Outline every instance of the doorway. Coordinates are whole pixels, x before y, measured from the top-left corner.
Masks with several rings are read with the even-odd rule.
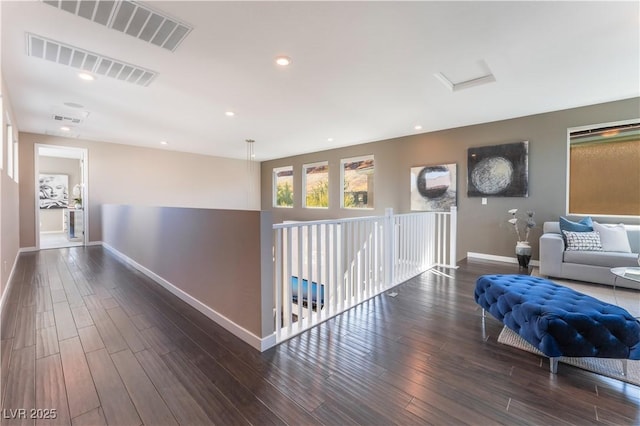
[[[87,196],[88,192],[87,181],[87,150],[80,148],[36,144],[35,156],[36,208],[36,248],[43,249],[83,246],[88,243],[88,220],[87,209],[88,203]]]

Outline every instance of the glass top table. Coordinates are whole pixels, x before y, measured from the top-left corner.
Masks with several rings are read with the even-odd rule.
[[[615,268],[612,268],[611,271],[617,277],[628,279],[633,281],[640,282],[640,267],[619,267]]]

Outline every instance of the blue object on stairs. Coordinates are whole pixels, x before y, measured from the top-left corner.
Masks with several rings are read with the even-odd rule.
[[[299,280],[297,276],[291,276],[292,292],[292,299],[294,303],[298,303],[298,280]],[[307,307],[309,298],[308,295],[308,279],[302,279],[302,298],[303,306]],[[318,284],[316,282],[312,282],[311,287],[311,294],[312,305],[314,309],[317,305],[317,288]],[[320,307],[322,308],[324,305],[324,287],[325,287],[322,283],[320,286]]]

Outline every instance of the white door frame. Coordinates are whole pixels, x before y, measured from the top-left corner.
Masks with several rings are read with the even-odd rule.
[[[87,246],[89,241],[89,218],[88,209],[89,205],[88,176],[88,150],[84,148],[36,143],[34,146],[34,168],[35,202],[35,246],[38,251],[40,248],[40,219],[39,196],[39,186],[38,188],[40,169],[39,162],[40,148],[50,148],[69,151],[79,152],[81,156],[81,193],[83,208],[83,219],[84,229],[82,241],[82,246]]]

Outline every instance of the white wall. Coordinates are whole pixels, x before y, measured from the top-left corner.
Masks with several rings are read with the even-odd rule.
[[[2,171],[0,171],[0,292],[4,298],[7,283],[12,269],[17,257],[19,248],[19,193],[18,184],[8,176],[7,171],[8,158],[7,157],[7,149],[8,143],[6,135],[6,128],[7,122],[6,115],[8,114],[13,125],[14,133],[14,138],[17,138],[16,123],[11,104],[10,96],[4,81],[0,74],[0,79],[2,90],[2,95],[3,113],[0,120],[1,126],[2,137],[4,141],[2,145],[3,155]]]
[[[123,204],[149,206],[230,209],[259,209],[259,194],[249,194],[249,188],[260,188],[260,178],[258,170],[250,179],[245,161],[164,150],[27,133],[21,133],[20,230],[20,247],[35,247],[35,195],[34,144],[43,144],[84,148],[88,149],[88,205],[84,203],[89,215],[88,223],[89,241],[102,241],[101,221],[101,204]]]

